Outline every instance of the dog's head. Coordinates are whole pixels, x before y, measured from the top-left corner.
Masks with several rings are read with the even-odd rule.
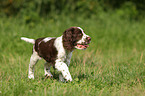
[[[85,49],[90,46],[87,44],[89,44],[91,40],[91,37],[85,34],[82,28],[78,27],[72,27],[66,30],[65,31],[63,34],[63,45],[65,49],[72,51],[74,48],[79,49]]]

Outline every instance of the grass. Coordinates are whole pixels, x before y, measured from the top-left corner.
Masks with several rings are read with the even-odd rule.
[[[104,15],[97,18],[93,16],[91,19],[77,18],[64,18],[63,16],[56,19],[50,19],[42,20],[38,23],[34,23],[26,24],[21,19],[13,18],[0,18],[0,81],[0,95],[5,96],[27,96],[31,95],[38,96],[75,96],[112,96],[143,96],[145,93],[145,69],[145,43],[145,32],[144,34],[145,26],[144,28],[145,22],[143,21],[139,22],[135,21],[123,20],[114,16]],[[92,37],[92,41],[89,48],[85,51],[79,50],[75,50],[72,57],[71,62],[69,69],[74,82],[64,83],[59,82],[58,78],[49,79],[45,79],[44,76],[43,65],[44,61],[39,61],[35,69],[35,80],[29,80],[27,76],[29,59],[31,55],[32,50],[32,45],[27,43],[20,40],[20,37],[23,36],[31,38],[36,38],[49,36],[56,37],[61,35],[63,31],[71,26],[80,26],[84,29],[86,33]],[[50,70],[54,71],[53,69]]]

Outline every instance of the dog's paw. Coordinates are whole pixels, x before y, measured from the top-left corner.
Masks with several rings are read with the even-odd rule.
[[[65,77],[66,81],[70,81],[71,83],[72,79],[71,75],[66,75]]]
[[[28,78],[30,79],[34,79],[34,75],[29,75]]]
[[[51,74],[45,74],[45,78],[53,78],[53,75]]]

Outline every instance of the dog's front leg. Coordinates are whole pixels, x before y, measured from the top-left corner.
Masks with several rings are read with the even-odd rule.
[[[67,80],[65,81],[72,81],[72,77],[71,76],[67,65],[66,64],[66,63],[60,61],[56,61],[55,68],[62,73],[63,77]]]

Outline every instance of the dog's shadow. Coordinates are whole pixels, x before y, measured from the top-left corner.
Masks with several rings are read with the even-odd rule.
[[[59,81],[59,73],[58,72],[54,72],[52,73],[53,77],[47,76],[47,75],[42,77],[42,80],[52,79],[52,80],[56,79],[55,80]]]

